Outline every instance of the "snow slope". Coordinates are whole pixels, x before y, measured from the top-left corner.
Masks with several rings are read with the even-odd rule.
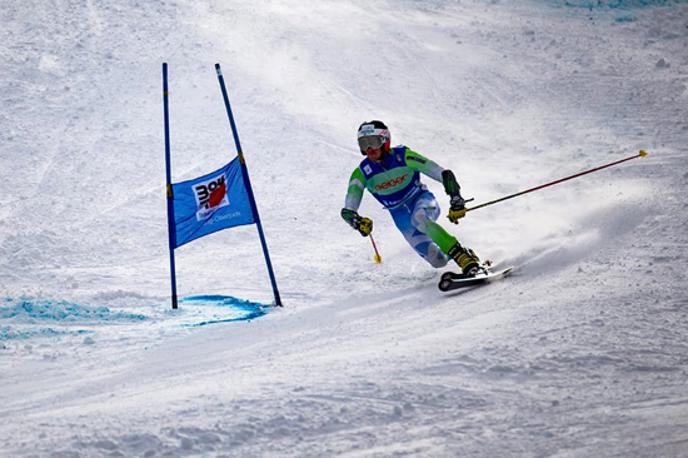
[[[688,7],[684,2],[319,1],[179,2],[6,2],[0,10],[0,97],[0,417],[0,456],[688,456],[686,247],[687,243]],[[361,120],[383,118],[392,129],[393,142],[407,144],[456,172],[465,194],[482,202],[648,149],[649,157],[471,213],[453,232],[482,256],[520,267],[508,281],[444,296],[435,289],[438,275],[409,249],[383,210],[368,195],[360,212],[373,218],[383,264],[373,264],[371,246],[338,218],[348,177],[360,159],[353,134]],[[170,64],[173,179],[178,182],[216,169],[235,153],[212,64],[222,63],[285,307],[275,310],[255,229],[249,225],[209,236],[177,250],[179,293],[198,298],[182,303],[179,311],[169,310],[160,76],[163,60]],[[441,184],[427,183],[445,205]]]

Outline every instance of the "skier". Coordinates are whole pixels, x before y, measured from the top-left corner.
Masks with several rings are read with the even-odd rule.
[[[442,167],[418,153],[403,145],[390,148],[391,138],[388,128],[382,121],[374,120],[360,125],[358,129],[358,142],[361,153],[366,157],[353,172],[350,179],[344,208],[340,211],[342,218],[363,236],[371,235],[374,221],[357,213],[365,188],[390,212],[397,227],[416,252],[435,268],[444,267],[451,258],[457,263],[465,275],[474,275],[481,270],[480,260],[472,250],[464,247],[450,234],[436,222],[441,211],[435,197],[420,180],[420,173],[442,183],[446,192],[450,197],[450,207],[448,218],[454,225],[466,214],[465,202],[460,193],[460,188],[452,171]]]

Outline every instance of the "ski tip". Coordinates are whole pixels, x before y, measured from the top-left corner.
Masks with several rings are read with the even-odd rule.
[[[640,150],[638,155],[641,157],[645,157],[648,156],[649,153],[648,152],[644,150]]]

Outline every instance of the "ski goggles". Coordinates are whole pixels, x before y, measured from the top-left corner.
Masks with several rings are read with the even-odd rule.
[[[367,148],[378,149],[383,147],[385,141],[384,137],[377,135],[373,135],[371,136],[367,136],[359,137],[358,140],[359,147],[362,153],[362,154],[366,154]]]

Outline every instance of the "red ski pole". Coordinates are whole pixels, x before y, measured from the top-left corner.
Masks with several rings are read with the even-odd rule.
[[[372,234],[369,235],[374,251],[374,259],[375,263],[380,264],[382,261],[381,257],[379,253],[374,240]]]
[[[649,154],[644,150],[640,150],[639,153],[633,156],[603,165],[566,177],[547,183],[525,190],[491,201],[468,208],[466,208],[466,212],[481,208],[500,202],[525,194],[551,186],[591,173],[634,159],[647,156]]]

